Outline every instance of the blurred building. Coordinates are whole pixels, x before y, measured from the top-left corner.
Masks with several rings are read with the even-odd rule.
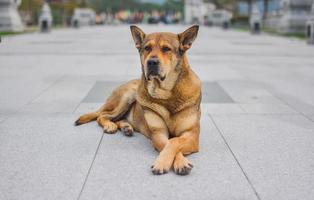
[[[211,12],[215,10],[215,5],[211,3],[207,2],[205,2],[202,0],[184,0],[184,22],[188,24],[204,24],[206,19]]]
[[[96,14],[94,10],[90,8],[76,8],[72,17],[71,23],[73,27],[90,26],[95,24],[96,22]]]
[[[269,28],[274,29],[282,33],[304,33],[305,31],[306,22],[309,18],[312,4],[313,0],[277,0],[273,2],[273,7],[271,7],[267,15],[266,14],[265,26]]]
[[[17,8],[19,4],[20,6],[21,1],[17,0],[0,0],[0,31],[3,32],[14,32],[23,31],[24,29],[19,13],[17,12]]]
[[[262,14],[266,9],[267,11],[264,21],[264,27],[275,30],[282,33],[305,33],[305,28],[306,21],[310,15],[311,5],[314,0],[269,0],[267,10],[264,6],[264,0],[255,0],[254,4],[255,3],[259,8]],[[249,9],[247,3],[241,1],[238,5],[238,11],[240,16],[249,16]]]

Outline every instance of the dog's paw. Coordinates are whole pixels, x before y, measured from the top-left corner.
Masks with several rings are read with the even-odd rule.
[[[132,127],[133,126],[128,125],[127,126],[121,127],[121,131],[127,136],[133,136],[134,131]]]
[[[118,128],[118,126],[113,122],[109,121],[107,122],[103,125],[103,129],[105,133],[112,134],[117,132]]]
[[[77,119],[74,124],[76,126],[82,125],[81,121],[79,120],[81,119]]]
[[[124,133],[124,135],[128,136],[132,136],[134,132],[134,130],[131,124],[125,120],[121,120],[121,121],[116,122],[116,124],[120,130]]]
[[[174,162],[173,169],[174,167],[174,172],[179,175],[188,175],[191,171],[193,167],[193,166],[189,161],[188,159],[183,156],[177,156]]]
[[[155,161],[153,165],[151,167],[152,173],[155,175],[159,175],[163,174],[168,173],[172,165],[172,161],[168,159],[164,158],[160,156],[155,160]]]

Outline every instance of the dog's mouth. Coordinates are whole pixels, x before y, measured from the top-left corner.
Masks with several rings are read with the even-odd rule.
[[[159,74],[157,75],[153,74],[155,75],[151,74],[150,74],[147,76],[147,80],[150,81],[155,79],[161,82],[162,81],[164,81],[166,77],[165,75],[163,76]]]

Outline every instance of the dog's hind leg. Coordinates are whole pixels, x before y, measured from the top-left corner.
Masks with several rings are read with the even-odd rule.
[[[135,101],[136,92],[140,81],[138,80],[133,80],[126,83],[115,89],[106,101],[106,103],[97,111],[93,113],[89,113],[81,116],[76,122],[76,125],[78,125],[92,121],[97,119],[98,124],[104,129],[104,132],[111,133],[115,133],[119,127],[115,123],[116,121],[121,120],[125,117],[125,115],[130,109],[132,105]]]
[[[79,119],[75,121],[75,124],[76,126],[90,122],[95,120],[99,117],[100,113],[96,112],[90,112],[92,113],[88,113],[81,116],[80,117]]]

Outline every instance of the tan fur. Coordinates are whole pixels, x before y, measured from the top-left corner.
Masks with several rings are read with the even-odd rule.
[[[114,133],[119,129],[123,131],[126,135],[132,135],[134,130],[140,132],[151,140],[155,149],[160,152],[152,166],[152,173],[157,174],[167,173],[173,167],[177,174],[184,175],[188,174],[191,170],[193,166],[184,155],[199,151],[200,116],[201,86],[200,81],[188,64],[185,52],[189,49],[197,34],[198,26],[193,26],[181,34],[165,33],[154,33],[146,35],[142,30],[132,25],[131,30],[135,45],[140,53],[143,74],[140,79],[130,81],[117,88],[98,111],[81,116],[76,122],[76,126],[93,120],[97,120],[98,124],[103,127],[105,133]],[[160,62],[158,76],[151,76],[148,72],[147,61],[152,57],[157,58]]]

